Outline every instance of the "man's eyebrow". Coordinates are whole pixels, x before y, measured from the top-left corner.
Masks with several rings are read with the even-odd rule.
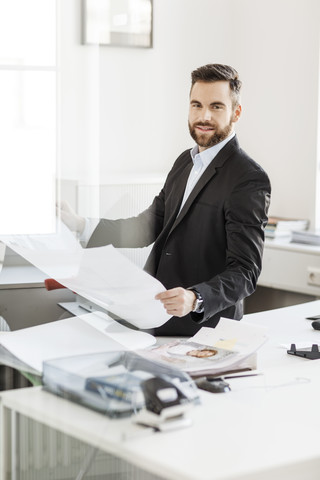
[[[195,99],[191,99],[190,102],[190,104],[197,103],[197,104],[201,104],[201,102],[200,101]]]

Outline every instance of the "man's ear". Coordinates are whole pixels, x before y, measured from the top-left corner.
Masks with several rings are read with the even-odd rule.
[[[235,108],[233,114],[233,118],[232,120],[234,123],[238,121],[241,115],[242,109],[241,105],[239,103]]]

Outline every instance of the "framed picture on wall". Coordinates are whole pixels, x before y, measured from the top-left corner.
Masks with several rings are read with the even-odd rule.
[[[152,48],[152,42],[153,6],[152,0],[82,0],[82,43],[88,45],[102,45],[132,47],[137,47]]]

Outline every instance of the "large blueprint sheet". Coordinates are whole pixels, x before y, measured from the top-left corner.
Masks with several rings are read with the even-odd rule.
[[[49,278],[53,278],[71,290],[106,309],[139,328],[146,329],[156,327],[165,323],[170,317],[159,300],[155,300],[155,295],[165,290],[164,286],[157,280],[135,265],[111,245],[95,248],[83,249],[71,232],[61,223],[57,223],[57,234],[47,235],[28,235],[2,236],[0,239],[7,245],[38,268],[47,274]]]

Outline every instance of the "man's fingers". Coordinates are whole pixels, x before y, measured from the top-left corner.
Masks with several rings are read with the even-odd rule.
[[[163,301],[177,297],[178,295],[182,293],[184,289],[180,287],[177,287],[169,290],[167,290],[156,295],[156,299]]]
[[[195,295],[191,290],[186,290],[181,287],[177,287],[160,293],[155,298],[162,302],[168,314],[180,317],[184,316],[192,311]]]

